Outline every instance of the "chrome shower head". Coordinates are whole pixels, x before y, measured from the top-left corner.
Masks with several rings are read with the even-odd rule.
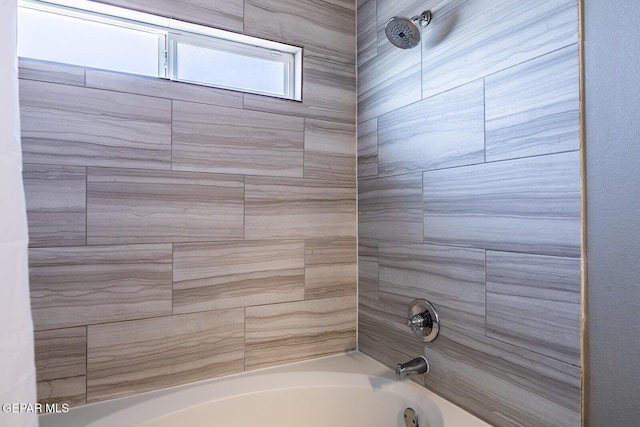
[[[402,17],[394,17],[388,20],[385,26],[385,33],[390,42],[395,46],[404,49],[412,48],[418,45],[420,41],[420,29],[425,27],[431,22],[431,15],[430,11],[426,11],[419,15],[410,19]]]

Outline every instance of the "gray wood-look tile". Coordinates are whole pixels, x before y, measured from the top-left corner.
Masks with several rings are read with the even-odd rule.
[[[46,248],[31,249],[29,253],[29,264],[32,314],[35,330],[54,329],[171,314],[171,244],[158,245]]]
[[[406,244],[379,242],[379,298],[384,301],[393,301],[400,304],[404,303],[407,308],[413,299],[422,298],[429,300],[437,309],[441,317],[446,320],[446,327],[452,326],[481,333],[485,332],[485,257],[484,250],[459,248],[422,244]]]
[[[287,363],[348,351],[356,348],[356,310],[357,298],[353,296],[340,297],[251,307],[246,307],[245,334],[245,366],[247,370]]]
[[[578,151],[544,156],[426,172],[423,174],[424,198],[424,241],[437,244],[469,246],[488,249],[576,257],[580,257],[580,161]]]
[[[239,239],[243,238],[244,185],[242,176],[166,171],[153,171],[118,169],[88,168],[87,219],[87,239],[89,244],[154,243],[169,242],[208,241],[219,239]]]
[[[173,303],[174,313],[181,313],[258,305],[300,300],[304,299],[305,289],[305,249],[303,241],[244,241],[223,243],[191,243],[174,245],[173,288]]]
[[[571,427],[580,426],[580,368],[507,344],[473,333],[449,329],[432,342],[424,346],[425,355],[430,362],[431,369],[425,380],[425,386],[443,397],[473,413],[493,425],[511,427],[534,426],[554,426]]]
[[[305,47],[305,54],[331,61],[337,61],[347,64],[355,64],[356,41],[355,36],[355,1],[308,0],[245,0],[244,29],[246,34],[273,39],[286,43]]]
[[[358,3],[357,16],[357,62],[360,66],[377,55],[376,12],[376,0],[365,0]]]
[[[368,121],[360,123],[357,128],[358,136],[358,178],[378,177],[378,146],[377,123],[377,119],[373,119]]]
[[[163,169],[169,169],[171,157],[171,100],[27,80],[20,80],[21,124],[23,156],[24,163]]]
[[[354,181],[356,173],[356,128],[354,124],[349,124],[309,119],[305,119],[304,132],[304,178],[312,178]]]
[[[86,244],[86,167],[63,166],[33,165],[25,164],[23,168],[23,175],[29,231],[29,247],[67,246],[82,245]]]
[[[420,173],[373,179],[360,180],[358,190],[358,232],[360,237],[374,239],[414,242],[422,242],[422,177]]]
[[[305,299],[327,298],[348,295],[355,295],[357,290],[357,247],[355,237],[341,238],[308,239],[305,243]]]
[[[406,50],[394,48],[380,51],[377,56],[366,63],[358,65],[358,85],[357,89],[358,105],[358,123],[366,121],[417,101],[421,100],[421,57],[419,49],[410,49]]]
[[[534,4],[522,3],[515,3],[509,0],[478,0],[458,3],[456,7],[449,12],[435,17],[422,33],[422,96],[425,98],[441,92],[577,42],[578,4],[575,0],[543,1]]]
[[[355,182],[308,179],[253,177],[247,177],[245,195],[245,238],[252,240],[262,239],[311,238],[334,236],[355,236],[356,230]]]
[[[479,163],[484,162],[484,85],[481,79],[452,90],[404,107],[382,116],[378,120],[378,174],[384,176]]]
[[[244,309],[233,309],[195,313],[92,326],[88,327],[87,362],[87,399],[89,403],[202,380],[218,376],[243,372]]]
[[[405,326],[408,305],[385,301],[378,301],[361,296],[359,300],[358,325],[358,338],[359,350],[390,367],[394,367],[400,363],[404,363],[418,356],[423,354],[424,343],[411,332],[409,328]],[[413,377],[420,381],[422,377]]]
[[[81,67],[70,65],[24,58],[19,58],[18,65],[18,74],[20,79],[33,80],[70,85],[81,86],[85,86],[85,69]]]
[[[86,86],[95,88],[150,96],[231,107],[242,108],[243,102],[243,93],[193,84],[178,82],[155,77],[140,76],[129,74],[93,69],[86,69]]]
[[[486,77],[486,159],[490,161],[575,150],[579,150],[579,61],[577,43],[567,47]]]
[[[361,297],[378,300],[378,293],[379,247],[379,243],[375,240],[359,238],[358,241],[358,295]]]
[[[98,1],[130,9],[137,10],[153,14],[199,24],[211,27],[220,28],[239,32],[243,32],[243,0],[155,0],[151,1],[147,0],[98,0]]]
[[[173,101],[173,112],[172,170],[279,176],[303,177],[304,124],[303,118],[179,101]]]
[[[86,327],[75,327],[77,328],[60,329],[35,332],[34,336],[38,402],[43,403],[66,403],[72,406],[86,404]]]
[[[487,251],[487,292],[486,296],[487,314],[487,336],[578,366],[580,365],[580,258],[564,258],[514,253]]]
[[[303,88],[302,102],[274,98],[265,96],[249,94],[244,94],[244,109],[256,110],[307,117],[314,119],[341,122],[351,124],[355,122],[356,102],[356,78],[355,67],[352,63],[347,65],[327,59],[318,59],[305,55],[303,62]]]

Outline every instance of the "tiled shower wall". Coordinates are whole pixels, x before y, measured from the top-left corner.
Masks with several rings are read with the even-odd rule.
[[[508,0],[457,0],[435,1],[359,0],[358,5],[358,120],[359,250],[359,348],[391,366],[425,353],[432,367],[423,380],[425,386],[496,426],[580,426],[580,171],[579,112],[578,0],[523,2]],[[384,22],[392,16],[415,16],[429,8],[434,15],[431,24],[423,30],[421,46],[410,50],[394,49],[383,35]],[[442,332],[434,342],[424,345],[403,325],[408,305],[415,298],[427,298],[440,310]]]
[[[121,0],[118,5],[297,45],[304,46],[303,103],[84,68],[24,60],[20,62],[22,138],[30,236],[30,271],[39,399],[45,402],[65,402],[78,405],[355,348],[356,310],[356,170],[355,7],[350,1],[280,0],[183,1]]]

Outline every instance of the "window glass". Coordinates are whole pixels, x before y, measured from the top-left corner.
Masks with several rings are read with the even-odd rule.
[[[145,75],[158,76],[159,35],[152,33],[63,15],[25,8],[19,8],[18,27],[18,56],[51,61]]]

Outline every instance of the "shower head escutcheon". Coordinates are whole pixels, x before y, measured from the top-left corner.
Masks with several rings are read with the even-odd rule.
[[[420,28],[426,27],[431,21],[431,11],[426,11],[419,15],[410,19],[402,17],[394,17],[388,20],[385,26],[385,33],[390,42],[395,46],[404,49],[412,48],[418,45],[421,37],[420,32]]]

